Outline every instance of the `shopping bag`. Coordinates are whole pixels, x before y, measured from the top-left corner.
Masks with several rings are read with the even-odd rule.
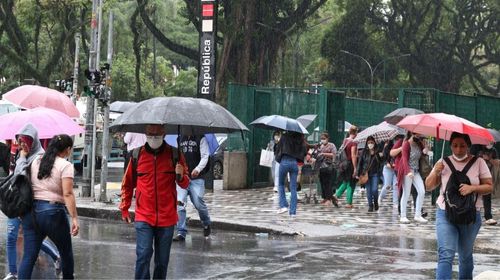
[[[260,164],[261,166],[272,167],[272,163],[274,159],[274,155],[273,151],[262,149],[261,152],[259,165]]]

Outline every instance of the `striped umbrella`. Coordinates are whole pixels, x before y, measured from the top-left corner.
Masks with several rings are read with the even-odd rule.
[[[370,136],[374,137],[375,141],[378,143],[389,140],[393,139],[396,135],[401,134],[405,134],[405,130],[390,124],[385,121],[377,125],[371,126],[361,131],[354,140],[355,142],[360,143],[365,143],[367,138]]]

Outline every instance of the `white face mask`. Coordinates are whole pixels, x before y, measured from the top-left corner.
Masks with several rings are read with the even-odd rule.
[[[163,141],[163,136],[146,136],[148,145],[153,149],[157,149],[162,145]]]
[[[374,148],[375,145],[371,143],[367,144],[367,145],[370,150]]]
[[[487,149],[492,149],[493,148],[493,144],[489,144],[487,145],[486,146]]]
[[[274,136],[274,139],[277,143],[280,139],[280,137],[278,136]]]
[[[469,156],[466,154],[462,157],[460,158],[454,154],[452,154],[452,157],[457,161],[463,161]]]
[[[329,142],[327,140],[321,140],[321,144],[325,145]]]

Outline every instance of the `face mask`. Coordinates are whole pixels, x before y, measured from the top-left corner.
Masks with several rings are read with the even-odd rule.
[[[487,149],[492,149],[493,148],[493,144],[489,144],[487,145],[486,146]]]
[[[163,141],[163,136],[146,136],[148,145],[153,149],[157,149],[162,145]]]
[[[462,157],[460,158],[454,154],[452,154],[452,157],[457,161],[463,161],[469,156],[466,154]]]
[[[325,139],[322,139],[321,142],[321,144],[325,145],[329,142]]]
[[[374,148],[375,145],[371,143],[370,143],[367,145],[370,150]]]
[[[274,136],[274,139],[277,143],[280,139],[280,137],[278,136]]]

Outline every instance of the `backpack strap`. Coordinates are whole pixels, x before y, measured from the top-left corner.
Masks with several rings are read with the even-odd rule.
[[[466,165],[461,172],[463,172],[465,175],[468,171],[476,161],[478,157],[474,156],[472,158]],[[456,168],[454,166],[449,158],[450,157],[448,157],[444,158],[445,161],[451,170],[453,172],[457,172]]]
[[[444,160],[447,164],[449,168],[450,168],[452,172],[456,172],[457,171],[456,169],[449,158],[450,157],[445,157]]]

